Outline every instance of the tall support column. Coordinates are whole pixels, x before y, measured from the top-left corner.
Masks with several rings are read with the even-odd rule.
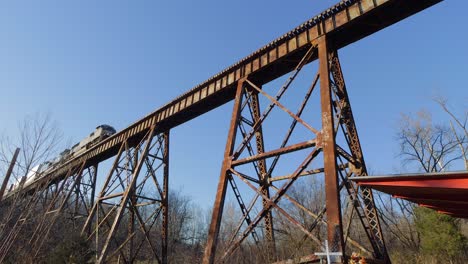
[[[129,214],[127,236],[131,237],[129,242],[128,243],[128,251],[129,259],[131,260],[134,256],[134,248],[135,240],[132,235],[134,233],[135,229],[135,220],[136,222],[135,213],[135,209],[129,211]],[[137,204],[136,189],[136,182],[135,180],[133,184],[129,186],[130,190],[129,193],[130,199],[129,197],[130,202],[133,206]],[[134,151],[132,167],[134,171],[136,167],[137,169],[138,164],[139,152],[139,148],[137,147]],[[131,174],[128,174],[126,180],[128,185],[131,181]]]
[[[261,158],[258,162],[259,175],[259,179],[261,187],[261,191],[263,195],[263,208],[267,211],[266,215],[264,219],[265,227],[265,233],[267,241],[268,253],[267,253],[270,261],[276,261],[276,248],[273,227],[273,219],[271,210],[268,210],[269,207],[268,202],[269,204],[270,193],[269,186],[270,188],[269,180],[269,176],[267,170],[266,160]],[[260,109],[258,91],[253,90],[251,96],[250,102],[253,116],[253,122],[256,123],[260,122]],[[264,144],[263,132],[260,126],[255,133],[257,152],[258,155],[265,153]]]
[[[72,217],[73,221],[72,221],[75,226],[76,221],[74,220],[77,218],[81,208],[80,207],[80,193],[81,183],[79,182],[76,187],[75,194],[75,204],[74,209],[72,213]]]
[[[89,200],[90,198],[89,208],[88,213],[87,211],[88,217],[91,212],[93,204],[94,206],[96,191],[96,186],[98,171],[98,164],[92,166],[92,170],[93,170],[91,178],[91,188],[90,195]]]
[[[357,131],[352,110],[347,91],[337,51],[335,50],[331,55],[331,63],[330,68],[333,78],[336,90],[336,95],[338,99],[341,110],[341,115],[343,119],[345,135],[349,144],[350,150],[354,161],[351,172],[354,174],[350,176],[368,176],[367,171],[360,142]],[[386,263],[390,263],[390,261],[386,248],[373,196],[371,188],[361,187],[360,190],[360,197],[362,197],[363,208],[364,214],[360,213],[361,205],[358,205],[359,207],[357,211],[364,225],[368,227],[365,230],[368,236],[374,251],[374,258],[382,260]],[[355,197],[356,202],[360,201],[359,197]]]
[[[320,38],[318,45],[320,84],[320,89],[322,120],[321,142],[324,155],[324,163],[325,185],[326,198],[327,234],[331,252],[342,252],[344,257],[344,243],[342,230],[342,223],[340,199],[339,185],[337,163],[336,145],[332,99],[332,92],[330,83],[329,60],[329,53],[326,35]]]
[[[208,237],[203,260],[203,264],[213,264],[215,259],[216,246],[218,238],[221,222],[228,180],[228,172],[231,167],[232,157],[237,131],[237,126],[241,109],[244,80],[238,82],[232,115],[224,155],[218,187],[214,204],[211,222],[209,230]]]
[[[169,196],[169,131],[163,134],[164,140],[163,163],[164,163],[163,176],[163,183],[162,206],[163,215],[162,226],[162,256],[161,258],[162,264],[168,264],[168,226],[169,200],[168,202]]]

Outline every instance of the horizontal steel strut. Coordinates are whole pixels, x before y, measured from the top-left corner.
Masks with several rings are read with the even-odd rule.
[[[84,153],[54,170],[26,188],[24,191],[28,192],[32,191],[43,182],[52,178],[51,184],[61,180],[67,175],[67,170],[80,165],[84,160],[88,164],[96,164],[117,154],[121,143],[128,139],[129,144],[137,144],[153,125],[157,127],[155,133],[160,133],[205,113],[234,99],[237,81],[248,76],[250,80],[260,85],[264,84],[292,71],[299,61],[311,46],[319,37],[326,35],[329,42],[334,48],[338,49],[357,41],[401,20],[442,1],[443,0],[344,0],[335,5],[249,55],[235,64],[229,67],[172,101],[109,138],[99,143]],[[316,56],[311,58],[309,62],[316,60]]]

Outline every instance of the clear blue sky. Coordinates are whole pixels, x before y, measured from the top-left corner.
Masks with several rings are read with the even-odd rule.
[[[70,140],[77,143],[99,124],[108,123],[120,130],[140,118],[338,1],[302,0],[292,2],[278,1],[145,1],[45,1],[3,1],[0,5],[0,132],[12,136],[16,130],[17,122],[29,114],[49,111]],[[413,113],[423,108],[433,111],[438,110],[430,97],[443,92],[455,109],[466,109],[468,100],[467,78],[468,72],[468,34],[466,19],[467,1],[446,0],[445,2],[345,48],[340,51],[341,60],[367,163],[375,173],[395,173],[400,167],[395,136],[400,113]],[[233,108],[230,103],[171,131],[171,188],[181,188],[203,206],[210,206],[214,197],[226,138],[229,118],[227,113]],[[436,118],[443,118],[443,114],[436,114]]]

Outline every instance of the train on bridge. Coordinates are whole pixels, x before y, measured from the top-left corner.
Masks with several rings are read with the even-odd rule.
[[[34,166],[27,174],[25,177],[12,184],[5,194],[5,197],[7,197],[15,192],[21,188],[24,188],[30,185],[54,169],[60,166],[67,161],[71,159],[80,155],[93,146],[105,139],[116,133],[116,129],[109,125],[103,124],[97,127],[90,135],[74,145],[70,149],[66,149],[61,152],[57,157],[49,161],[46,161],[39,165]]]

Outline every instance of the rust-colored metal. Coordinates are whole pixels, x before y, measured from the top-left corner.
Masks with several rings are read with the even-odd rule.
[[[11,175],[13,171],[13,169],[16,163],[17,158],[19,154],[20,149],[18,148],[16,148],[16,149],[13,156],[9,166],[6,173],[2,184],[0,190],[0,203],[2,200],[3,196],[6,189]]]
[[[127,225],[128,223],[127,230],[127,236],[131,236],[135,231],[135,223],[136,219],[135,214],[136,214],[135,210],[130,210],[129,213],[128,220]],[[132,182],[134,183],[128,186],[129,190],[129,203],[134,206],[137,202],[136,195],[136,182]],[[134,254],[134,239],[130,239],[128,243],[128,255],[130,260],[133,258]],[[138,166],[138,149],[135,149],[132,167],[135,168]],[[127,177],[125,182],[126,184],[130,184],[131,180],[131,174],[127,174]]]
[[[313,132],[313,133],[318,134],[319,131],[315,129],[293,113],[287,108],[283,105],[277,100],[260,89],[259,87],[248,80],[247,81],[250,86],[270,100],[273,104],[287,113],[293,118],[295,119],[295,121],[300,123],[307,128]],[[260,121],[260,117],[259,116],[258,121]],[[257,130],[261,130],[260,128]]]
[[[250,140],[254,137],[255,133],[261,126],[261,125],[269,114],[270,114],[274,107],[279,105],[277,103],[288,89],[299,73],[309,60],[314,56],[315,47],[316,46],[312,45],[308,47],[307,51],[305,54],[300,60],[294,69],[291,73],[289,77],[279,90],[276,95],[274,99],[271,96],[267,98],[271,100],[271,102],[258,120],[253,124],[250,132],[244,136],[241,142],[234,152],[233,155],[233,159],[237,159],[240,155],[249,145]],[[256,86],[251,82],[248,84],[253,87]],[[281,105],[283,110],[287,109]]]
[[[91,213],[92,209],[95,203],[95,196],[97,179],[98,171],[98,166],[97,164],[93,166],[93,173],[91,177],[91,181],[90,184],[91,190],[89,198],[91,207],[87,208],[87,216],[88,218]],[[91,232],[91,226],[89,226],[87,232],[89,235]]]
[[[344,135],[347,139],[351,153],[352,158],[341,148],[337,148],[341,155],[353,164],[353,169],[350,171],[353,175],[347,177],[358,176],[367,176],[367,170],[353,115],[339,59],[337,50],[333,50],[330,54],[330,71],[334,81],[335,93],[338,103],[336,104],[339,108],[341,119],[343,125]],[[391,262],[387,252],[374,200],[372,191],[369,187],[364,186],[359,189],[359,195],[357,195],[356,188],[348,181],[347,186],[348,192],[354,193],[353,201],[354,201],[356,212],[359,216],[359,218],[364,227],[365,231],[368,236],[374,251],[374,258],[383,260],[386,264]],[[362,197],[362,203],[360,198],[358,197]]]
[[[312,147],[316,145],[316,140],[310,140],[308,141],[299,143],[278,149],[250,156],[246,158],[233,161],[232,160],[232,165],[233,167],[249,163],[256,161],[260,161],[266,159],[266,158],[275,157],[292,152]]]
[[[241,108],[244,85],[244,81],[238,81],[235,100],[226,144],[219,183],[213,208],[213,212],[204,254],[203,263],[206,264],[213,264],[215,260],[215,254],[220,227],[226,192],[228,172],[231,166],[232,156],[234,148],[235,140],[237,133],[237,125],[238,125]]]
[[[322,37],[318,42],[319,64],[321,104],[322,123],[321,140],[321,145],[324,155],[324,163],[325,185],[327,216],[327,233],[331,252],[341,252],[345,257],[345,251],[342,230],[342,223],[338,176],[335,131],[334,117],[333,110],[329,68],[329,50],[326,37]]]
[[[162,202],[162,210],[163,214],[162,225],[162,235],[161,239],[162,249],[162,255],[161,260],[162,264],[168,264],[168,232],[169,210],[169,135],[169,131],[163,134],[164,140],[164,146],[163,161],[164,165],[163,174],[163,179]]]
[[[263,198],[263,206],[264,210],[268,208],[268,200],[270,197],[270,192],[269,179],[270,177],[267,173],[267,167],[265,158],[261,158],[257,161],[258,171],[258,178],[260,182],[261,193]],[[269,262],[276,261],[276,247],[273,226],[273,219],[272,214],[269,209],[264,218],[265,232],[267,240],[267,252]],[[260,121],[260,104],[258,96],[258,90],[256,91],[251,91],[251,98],[249,101],[252,112],[253,118],[252,122],[256,123]],[[262,127],[260,126],[255,133],[257,152],[258,155],[261,155],[265,153],[264,144],[264,140],[263,136]],[[248,80],[246,81],[253,87],[254,85]]]

